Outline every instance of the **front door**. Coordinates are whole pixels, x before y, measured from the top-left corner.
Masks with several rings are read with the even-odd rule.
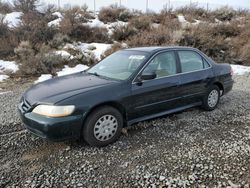
[[[179,90],[180,79],[178,73],[176,57],[174,51],[170,51],[166,52],[163,52],[155,56],[141,72],[138,77],[141,75],[148,73],[152,73],[152,72],[156,74],[156,78],[151,80],[145,80],[139,81],[135,80],[132,84],[132,88],[131,95],[129,100],[130,106],[130,110],[128,113],[130,119],[132,119],[145,116],[159,113],[174,108],[178,106],[180,97]]]

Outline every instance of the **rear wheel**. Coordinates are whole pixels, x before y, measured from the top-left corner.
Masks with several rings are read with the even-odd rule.
[[[220,88],[219,90],[218,86],[214,85],[215,86],[210,87],[207,92],[207,93],[203,99],[203,103],[202,107],[206,110],[210,111],[214,110],[217,106],[219,102],[220,98]]]
[[[121,133],[121,132],[123,125],[123,118],[120,112],[114,108],[109,106],[104,106],[95,110],[87,117],[83,130],[83,137],[84,139],[89,145],[94,146],[100,147],[105,146],[117,140]]]

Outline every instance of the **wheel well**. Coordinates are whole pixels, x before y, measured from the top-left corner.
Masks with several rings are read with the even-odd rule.
[[[218,86],[221,92],[221,94],[222,96],[224,92],[224,88],[223,85],[219,82],[215,82],[214,85]]]
[[[124,123],[124,128],[126,125],[127,116],[126,109],[122,105],[116,102],[104,102],[106,103],[102,103],[97,105],[92,108],[87,112],[86,117],[88,117],[92,112],[98,108],[102,107],[103,106],[110,106],[116,109],[120,112],[123,117]]]

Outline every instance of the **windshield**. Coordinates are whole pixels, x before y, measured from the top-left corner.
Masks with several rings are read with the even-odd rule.
[[[125,80],[129,78],[137,69],[144,61],[147,57],[148,54],[144,52],[132,51],[119,51],[109,56],[88,70],[87,73],[106,77],[114,79],[123,80]]]

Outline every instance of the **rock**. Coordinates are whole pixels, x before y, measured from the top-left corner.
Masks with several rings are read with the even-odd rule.
[[[165,176],[160,176],[159,179],[161,181],[165,180],[166,179]]]

